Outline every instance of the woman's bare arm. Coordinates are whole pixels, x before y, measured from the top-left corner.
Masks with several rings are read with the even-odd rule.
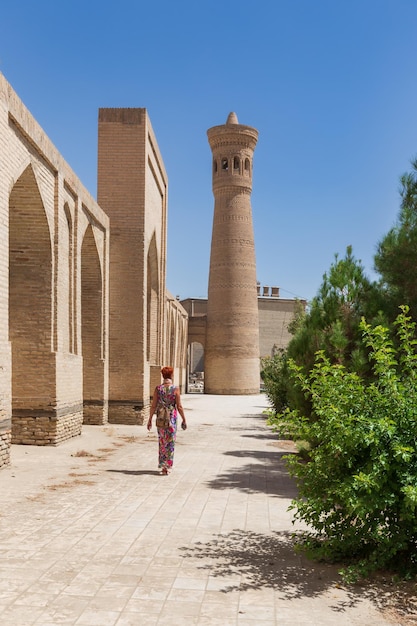
[[[176,387],[175,392],[176,403],[176,407],[182,419],[182,423],[186,426],[187,426],[186,418],[184,412],[181,400],[180,392],[178,387]]]
[[[151,407],[150,408],[150,412],[148,421],[147,425],[147,429],[150,430],[152,426],[152,418],[156,410],[158,398],[157,386],[154,391]]]

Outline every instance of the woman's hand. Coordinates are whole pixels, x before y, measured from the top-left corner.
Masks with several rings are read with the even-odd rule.
[[[187,424],[185,419],[182,420],[181,428],[184,430],[188,429],[187,428]]]
[[[151,416],[148,420],[147,425],[147,430],[150,431],[152,427],[152,419]]]

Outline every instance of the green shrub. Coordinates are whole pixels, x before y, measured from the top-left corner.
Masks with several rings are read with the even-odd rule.
[[[273,409],[274,413],[280,413],[287,407],[287,395],[286,378],[284,373],[286,362],[286,356],[284,351],[280,350],[277,354],[271,357],[265,357],[261,358],[261,371],[260,375],[265,387],[265,391]]]
[[[417,358],[415,352],[414,325],[407,315],[408,307],[403,307],[395,322],[398,340],[394,343],[389,336],[389,330],[381,325],[373,328],[362,319],[360,327],[374,375],[373,380],[366,380],[339,364],[331,363],[322,350],[318,353],[313,369],[307,374],[292,361],[289,365],[292,373],[311,402],[317,419],[313,422],[299,412],[287,410],[284,416],[295,439],[306,441],[311,447],[307,463],[297,455],[287,456],[290,473],[297,479],[299,495],[290,508],[295,511],[295,518],[306,522],[312,530],[303,534],[300,545],[310,556],[348,565],[341,571],[346,581],[352,581],[381,568],[402,569],[400,573],[412,575],[417,571]]]

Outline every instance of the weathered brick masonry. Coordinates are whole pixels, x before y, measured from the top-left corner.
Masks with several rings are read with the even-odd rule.
[[[150,400],[154,387],[159,384],[161,363],[168,363],[175,368],[175,382],[181,386],[185,384],[187,315],[180,305],[166,291],[167,190],[168,180],[160,152],[146,109],[133,108],[129,109],[100,109],[98,141],[98,201],[111,219],[110,259],[110,324],[109,421],[113,423],[141,423],[148,417]]]
[[[114,222],[112,250],[109,217],[87,191],[3,76],[0,75],[0,467],[10,461],[10,443],[54,445],[81,433],[82,423],[103,424],[109,420],[109,388],[110,392],[110,419],[125,423],[141,423],[148,411],[152,389],[160,380],[159,368],[169,362],[175,366],[177,383],[185,383],[187,316],[183,308],[165,291],[167,183],[164,167],[145,109],[105,109],[100,113],[99,146],[99,193]]]
[[[80,433],[83,420],[99,424],[107,421],[108,321],[108,267],[109,219],[81,183],[4,78],[0,75],[0,220],[1,256],[0,262],[1,374],[1,413],[5,419],[0,422],[2,444],[0,462],[9,456],[4,450],[11,442],[24,444],[55,445]]]

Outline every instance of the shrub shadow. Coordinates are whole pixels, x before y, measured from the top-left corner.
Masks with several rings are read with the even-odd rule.
[[[206,483],[211,489],[221,490],[226,489],[237,489],[246,493],[265,493],[272,496],[291,499],[298,497],[295,481],[289,476],[285,458],[290,453],[286,452],[254,450],[225,451],[226,456],[234,456],[238,458],[248,457],[262,462],[250,463],[230,469]]]
[[[226,592],[265,588],[271,588],[280,591],[287,600],[307,596],[315,596],[323,592],[328,587],[341,581],[336,571],[326,570],[325,580],[322,575],[324,567],[316,568],[304,557],[296,553],[294,549],[295,539],[289,531],[277,532],[267,535],[245,530],[234,530],[226,534],[217,534],[213,540],[206,543],[198,542],[191,547],[179,548],[187,558],[202,562],[198,569],[209,569],[211,576],[225,578],[225,586],[220,590]],[[240,577],[240,582],[228,584],[227,579]]]
[[[160,475],[160,471],[156,470],[126,470],[112,469],[108,469],[107,472],[120,473],[122,473],[128,475]]]
[[[370,600],[378,610],[398,609],[401,603],[403,615],[410,614],[410,604],[407,611],[404,605],[404,594],[400,595],[396,587],[377,580],[350,586],[343,586],[337,565],[313,562],[295,551],[296,535],[287,531],[277,532],[267,535],[240,529],[226,534],[215,535],[212,541],[204,543],[198,542],[191,546],[178,548],[187,559],[201,564],[196,566],[203,570],[209,570],[211,576],[225,579],[224,586],[218,589],[223,593],[268,588],[275,590],[285,600],[317,597],[332,589],[341,589],[343,597],[336,599],[330,607],[335,613],[343,613],[365,599]]]
[[[242,438],[249,438],[265,440],[277,441],[279,438],[277,434],[275,433],[265,433],[265,429],[258,428],[260,429],[253,429],[251,430],[256,430],[258,432],[255,434],[241,434]]]

